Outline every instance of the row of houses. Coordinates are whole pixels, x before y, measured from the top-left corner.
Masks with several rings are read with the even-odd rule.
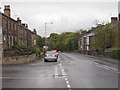
[[[2,32],[2,37],[1,41],[2,41],[3,50],[8,50],[12,48],[13,46],[18,45],[23,45],[29,47],[34,47],[32,46],[36,45],[36,37],[37,33],[35,29],[31,31],[28,27],[28,24],[24,23],[23,24],[21,20],[18,16],[17,20],[16,20],[12,18],[11,17],[11,12],[10,7],[9,5],[5,5],[4,8],[4,13],[0,12],[0,22],[1,20],[0,25]]]
[[[92,43],[93,43],[94,38],[95,36],[95,32],[96,28],[100,27],[104,27],[104,25],[100,25],[102,24],[98,25],[97,27],[93,27],[92,29],[88,31],[80,37],[79,41],[78,42],[78,51],[85,54],[94,54],[96,50],[95,49]],[[119,28],[120,30],[120,15],[119,13],[119,18],[115,17],[111,17],[111,24],[115,27],[116,27],[118,28],[114,30],[117,30],[115,31],[117,36],[116,37],[115,39],[118,41],[115,41],[115,45],[117,45],[114,47],[120,47],[119,43],[117,42],[120,42],[120,39],[118,35],[120,33]]]

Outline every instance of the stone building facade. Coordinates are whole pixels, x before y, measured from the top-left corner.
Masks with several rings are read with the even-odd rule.
[[[3,29],[1,29],[2,31],[3,48],[5,50],[11,49],[13,46],[18,45],[24,45],[28,47],[34,47],[32,46],[36,45],[36,37],[35,39],[36,35],[36,31],[34,31],[36,30],[32,31],[29,29],[27,24],[23,24],[21,20],[19,19],[21,18],[17,18],[17,20],[13,20],[15,19],[11,18],[11,14],[10,11],[11,13],[10,7],[9,5],[5,5],[4,9],[4,13],[0,12],[0,16],[2,18],[0,18],[1,23],[0,27]]]
[[[93,53],[94,54],[93,50],[94,51],[96,51],[92,44],[92,43],[94,39],[95,33],[94,32],[97,27],[95,28],[93,28],[81,37],[80,38],[78,42],[78,51],[85,54],[92,54]],[[118,48],[116,47],[120,48],[120,43],[119,45],[120,39],[120,35],[119,37],[120,31],[120,19],[119,21],[117,17],[111,17],[111,22],[114,32],[115,32],[114,45],[113,47]],[[101,26],[101,25],[98,27],[104,27],[104,25]]]
[[[94,37],[95,34],[93,32],[89,32],[87,33],[80,38],[78,44],[79,48],[78,46],[80,52],[86,54],[84,53],[89,54],[94,50],[94,49],[92,45],[92,41]]]

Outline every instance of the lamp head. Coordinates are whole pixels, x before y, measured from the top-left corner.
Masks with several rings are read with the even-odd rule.
[[[53,22],[50,23],[53,24]]]

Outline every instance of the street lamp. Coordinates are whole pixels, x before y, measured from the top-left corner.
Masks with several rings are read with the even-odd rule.
[[[47,24],[53,24],[53,22],[49,23],[45,23],[45,44],[43,48],[44,50],[44,55],[45,57],[46,48],[48,48],[46,45],[46,36]]]
[[[47,24],[53,24],[53,22],[49,23],[45,23],[45,48],[46,46],[46,36]]]

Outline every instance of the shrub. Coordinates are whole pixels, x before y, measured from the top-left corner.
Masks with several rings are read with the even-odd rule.
[[[37,46],[33,46],[35,47],[31,48],[31,52],[32,51],[37,54],[39,54],[41,52],[41,48]]]
[[[112,48],[110,54],[112,58],[116,59],[120,59],[120,48]]]

